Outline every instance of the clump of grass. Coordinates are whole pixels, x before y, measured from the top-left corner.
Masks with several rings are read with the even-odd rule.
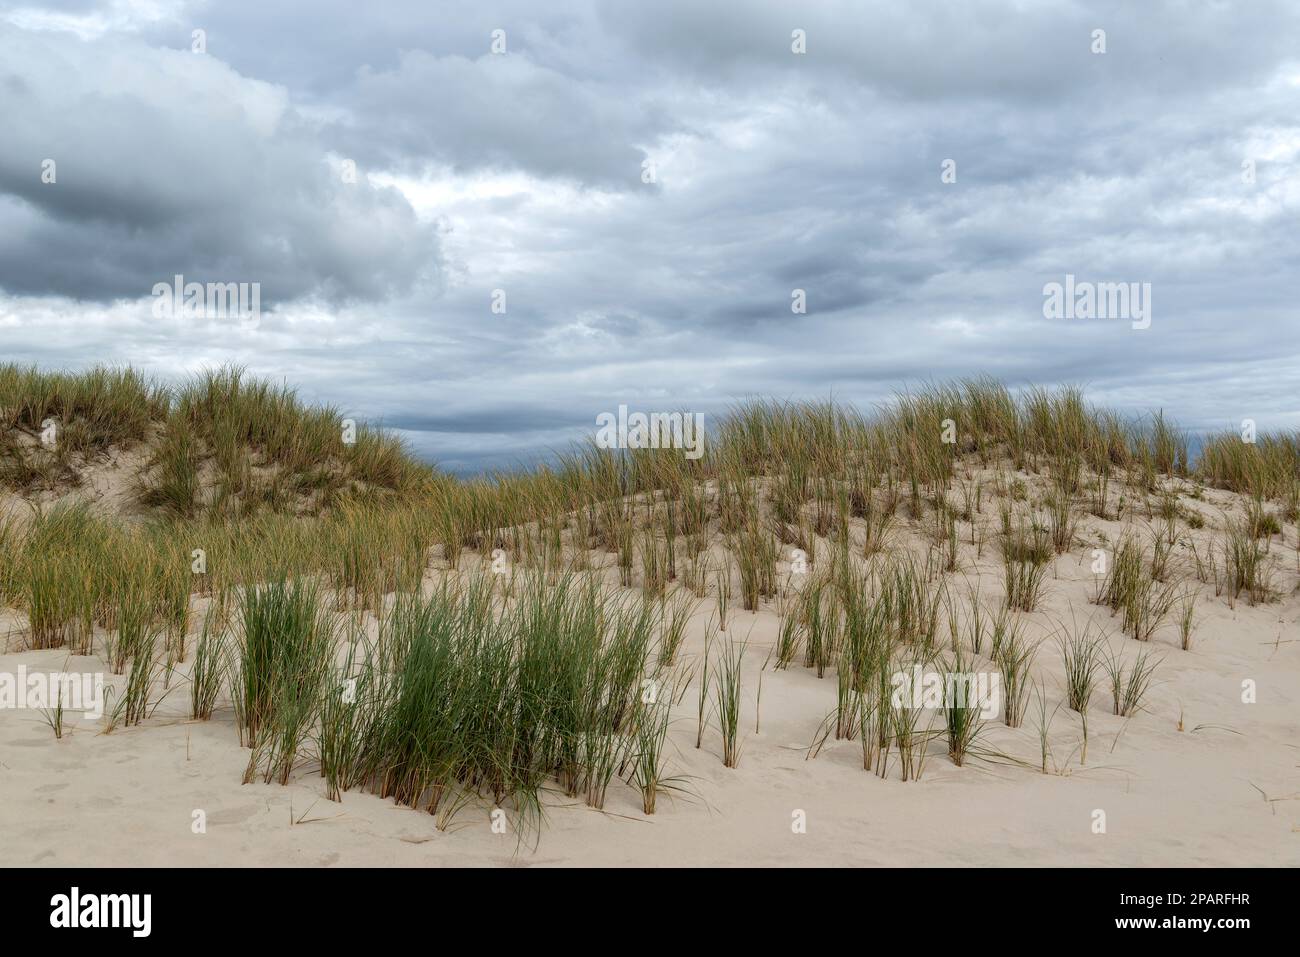
[[[1124,619],[1125,627],[1131,630],[1133,637],[1141,642],[1150,640],[1156,629],[1167,617],[1177,599],[1176,586],[1172,583],[1161,584],[1150,578],[1144,578],[1126,606]]]
[[[731,564],[729,560],[723,562],[722,567],[718,569],[715,580],[716,588],[716,600],[719,629],[725,631],[727,627],[727,618],[732,596]]]
[[[796,656],[803,641],[804,631],[804,621],[798,604],[783,596],[779,609],[779,628],[776,646],[776,655],[775,668],[779,670],[787,668]]]
[[[21,549],[24,535],[23,528],[16,516],[4,511],[0,511],[0,594],[10,595],[15,592],[15,583],[20,564]]]
[[[125,673],[127,662],[152,638],[155,629],[156,599],[152,584],[149,580],[149,565],[139,560],[123,564],[120,575],[113,584],[110,598],[115,631],[106,638],[105,653],[110,669],[115,673]]]
[[[1267,602],[1273,598],[1268,562],[1263,548],[1245,524],[1237,522],[1229,522],[1223,548],[1223,570],[1227,589],[1235,601],[1244,591],[1252,604]]]
[[[262,509],[318,512],[338,500],[398,500],[429,483],[430,471],[415,461],[397,438],[362,423],[345,440],[342,414],[335,408],[305,406],[290,387],[251,378],[236,366],[202,372],[171,396],[166,431],[179,437],[155,464],[161,470],[153,490],[168,505],[185,507],[192,482],[191,472],[202,462],[211,462],[214,473],[213,508],[227,515],[246,515]]]
[[[842,606],[837,599],[836,587],[831,574],[818,576],[803,592],[802,615],[802,629],[805,636],[805,667],[815,667],[818,678],[822,678],[836,658],[843,628]]]
[[[870,495],[865,495],[862,514],[864,534],[862,549],[862,556],[868,559],[884,550],[889,542],[895,519],[894,513],[889,509],[877,504]],[[810,558],[813,553],[809,551]]]
[[[709,580],[709,557],[707,552],[698,552],[691,561],[684,583],[695,595],[701,598],[706,597]]]
[[[1161,661],[1151,661],[1150,651],[1140,651],[1131,668],[1125,670],[1121,655],[1106,653],[1101,654],[1101,662],[1108,676],[1114,704],[1114,714],[1124,717],[1132,717],[1142,709],[1155,669]]]
[[[397,439],[363,423],[346,442],[337,409],[308,407],[300,402],[291,389],[252,379],[235,367],[209,371],[177,389],[166,389],[130,370],[93,369],[82,373],[51,372],[0,364],[0,480],[21,492],[39,485],[51,488],[78,485],[80,468],[111,449],[127,449],[155,435],[159,436],[137,480],[140,503],[186,517],[203,506],[224,517],[240,517],[267,506],[284,511],[320,511],[338,499],[358,496],[400,498],[419,491],[429,480],[430,470],[416,461]],[[37,437],[48,421],[58,425],[55,443],[14,441],[14,433]],[[211,476],[212,496],[201,496],[201,474]]]
[[[946,729],[949,756],[956,766],[961,767],[978,738],[983,724],[981,705],[977,698],[972,662],[958,650],[954,652],[944,667],[948,676],[945,684],[942,710]]]
[[[265,780],[286,784],[301,745],[314,725],[320,702],[320,693],[334,648],[335,629],[315,584],[299,579],[291,583],[282,578],[266,584],[245,589],[239,597],[237,644],[238,656],[233,677],[236,715],[241,738],[252,751],[244,782],[251,781],[260,767]]]
[[[1267,539],[1282,534],[1282,527],[1277,515],[1273,512],[1266,510],[1261,499],[1253,497],[1247,505],[1247,523],[1252,537]]]
[[[1088,502],[1087,506],[1090,513],[1105,520],[1113,517],[1109,502],[1110,487],[1112,478],[1112,464],[1107,453],[1103,452],[1100,458],[1100,466],[1096,475],[1089,486]]]
[[[1181,598],[1179,620],[1180,647],[1184,650],[1190,649],[1197,592],[1195,588],[1188,587]]]
[[[1166,582],[1169,571],[1169,564],[1176,538],[1176,533],[1158,535],[1153,539],[1150,566],[1150,577],[1156,582]]]
[[[665,699],[657,699],[653,703],[643,704],[636,723],[635,746],[631,778],[641,795],[643,812],[649,816],[655,813],[658,794],[676,788],[675,779],[667,776],[665,772],[667,734],[670,720],[669,702]]]
[[[707,625],[704,637],[704,645],[699,672],[698,696],[697,701],[697,735],[695,747],[698,751],[702,746],[703,736],[707,721],[707,706],[710,689],[710,669],[711,661],[710,652],[712,644],[717,636],[717,627],[712,618]]]
[[[881,628],[875,640],[864,643],[858,665],[855,669],[856,699],[854,710],[857,714],[864,770],[874,770],[883,778],[888,774],[888,759],[893,733],[890,662],[893,654],[893,642],[886,629]]]
[[[1020,629],[1013,624],[997,644],[994,658],[998,666],[1003,689],[1004,723],[1011,728],[1021,727],[1030,689],[1030,678],[1029,671],[1037,652],[1037,644],[1032,644],[1022,636]]]
[[[1059,554],[1068,551],[1074,539],[1077,525],[1073,507],[1072,495],[1064,486],[1064,479],[1048,498],[1049,535],[1055,552]]]
[[[906,695],[888,709],[889,720],[893,743],[898,753],[902,781],[919,780],[923,773],[929,740],[932,735],[932,717],[923,728],[920,722],[927,709],[916,707],[913,702],[906,700]]]
[[[1011,610],[1003,603],[993,616],[990,632],[990,656],[996,661],[1000,654],[1001,647],[1019,627],[1018,623]]]
[[[114,532],[83,503],[59,503],[47,509],[35,509],[25,524],[10,529],[9,535],[20,550],[7,559],[11,593],[28,616],[27,647],[32,649],[67,648],[77,654],[90,654],[95,615],[103,607],[105,590],[116,570],[110,544]]]
[[[738,763],[740,755],[739,731],[741,723],[741,709],[742,695],[741,670],[746,647],[745,643],[728,638],[723,644],[714,676],[714,711],[717,717],[723,742],[723,766],[734,769]]]
[[[1142,548],[1134,538],[1126,538],[1115,552],[1114,561],[1099,593],[1098,602],[1123,613],[1123,628],[1137,640],[1148,641],[1172,609],[1177,597],[1176,585],[1159,581],[1156,571],[1148,571],[1144,563]]]
[[[190,712],[192,720],[211,720],[221,689],[225,686],[230,662],[230,651],[225,635],[210,617],[205,618],[203,628],[197,643],[190,673]]]
[[[776,591],[776,562],[779,552],[777,543],[773,537],[759,522],[756,516],[752,516],[744,524],[739,532],[732,535],[729,541],[729,549],[736,557],[740,576],[742,605],[747,610],[757,612],[761,598],[773,596]]]
[[[691,617],[700,604],[700,600],[685,589],[679,589],[669,603],[667,613],[662,619],[661,636],[659,650],[659,661],[661,665],[670,666],[676,662],[679,651],[684,639],[687,625]]]
[[[883,603],[899,641],[915,647],[917,651],[927,653],[933,648],[940,618],[940,610],[947,594],[946,587],[942,582],[934,588],[912,557],[904,557],[887,563],[878,570],[879,601]]]
[[[128,727],[139,724],[150,717],[168,693],[167,689],[154,696],[164,668],[163,658],[159,651],[157,637],[153,632],[145,632],[139,635],[130,655],[130,664],[126,674],[126,687],[117,697],[117,701],[111,710],[105,728],[105,733],[109,733],[120,724]]]
[[[1009,512],[1004,511],[1001,543],[1004,563],[1005,603],[1008,608],[1029,612],[1037,608],[1048,563],[1053,554],[1048,531],[1035,523],[1026,529],[1023,521],[1013,529]]]
[[[1071,710],[1085,714],[1096,687],[1096,675],[1102,664],[1099,648],[1104,638],[1094,633],[1090,623],[1081,630],[1066,631],[1059,640],[1065,673],[1067,704]]]
[[[150,380],[129,369],[94,368],[83,372],[43,372],[33,367],[4,364],[0,366],[0,447],[5,453],[0,475],[11,488],[22,491],[41,478],[76,482],[76,474],[69,466],[77,459],[92,456],[113,447],[127,448],[147,437],[151,424],[166,415],[168,401],[166,392]],[[13,431],[37,436],[48,419],[58,423],[57,447],[50,451],[38,443],[22,445],[5,441]]]
[[[1259,435],[1254,443],[1245,443],[1237,432],[1228,432],[1208,437],[1202,447],[1197,470],[1207,484],[1265,498],[1275,498],[1286,495],[1300,465],[1300,432]]]
[[[1055,771],[1055,763],[1050,743],[1050,734],[1051,726],[1060,708],[1060,702],[1048,715],[1045,690],[1041,683],[1035,683],[1035,699],[1037,707],[1037,729],[1040,746],[1041,771],[1044,775],[1049,773],[1049,762],[1053,765]]]
[[[490,598],[480,583],[458,598],[444,588],[427,600],[403,595],[384,616],[377,645],[365,657],[364,669],[357,675],[349,665],[337,670],[326,685],[319,748],[336,795],[355,781],[366,781],[377,794],[436,815],[438,828],[445,828],[470,798],[457,790],[457,776],[472,773],[481,752],[475,746],[491,748],[502,675],[501,633],[494,627]],[[553,620],[559,610],[551,606],[533,608],[541,620]],[[463,657],[456,646],[467,639]],[[475,666],[477,675],[462,672]]]
[[[185,417],[177,417],[169,423],[149,462],[150,473],[141,480],[137,495],[143,504],[160,508],[166,512],[181,517],[187,517],[194,513],[200,491],[199,465],[200,451],[190,422]]]
[[[155,603],[155,615],[163,636],[165,654],[169,669],[176,663],[185,660],[187,655],[187,639],[191,618],[191,594],[196,585],[196,580],[191,570],[189,556],[183,545],[184,536],[155,528],[152,537],[150,576],[153,584]]]
[[[991,635],[992,629],[989,621],[986,617],[980,599],[978,585],[969,588],[969,606],[971,610],[968,632],[968,641],[970,649],[975,655],[982,655],[985,636]]]
[[[366,776],[366,746],[373,743],[378,726],[377,717],[383,706],[383,693],[387,686],[376,687],[377,672],[370,668],[357,669],[356,654],[357,645],[353,642],[346,661],[341,667],[333,667],[322,688],[319,720],[316,733],[316,747],[321,776],[326,779],[327,799],[341,802],[343,792],[361,784]]]
[[[871,672],[878,663],[873,652],[881,641],[884,619],[879,606],[870,606],[858,590],[850,585],[843,592],[844,629],[839,647],[836,678],[837,702],[834,731],[836,739],[853,737],[860,729],[859,708],[870,702],[863,701],[871,686]]]
[[[642,585],[644,593],[650,597],[660,597],[664,594],[668,579],[668,562],[665,550],[652,527],[647,527],[643,532],[641,552],[642,560]]]
[[[591,579],[558,578],[553,585],[540,573],[529,576],[513,602],[495,599],[491,580],[478,576],[462,587],[442,589],[429,598],[404,594],[387,612],[378,642],[361,658],[360,674],[350,662],[325,684],[330,693],[322,706],[321,767],[337,793],[360,781],[381,795],[434,814],[439,828],[446,829],[462,809],[482,796],[498,808],[510,801],[525,831],[541,821],[540,791],[547,778],[554,778],[565,792],[599,809],[619,768],[636,767],[639,709],[648,660],[657,623],[656,606],[646,601],[609,600]],[[350,700],[339,697],[340,687],[351,689]]]
[[[63,698],[64,682],[59,680],[50,682],[56,686],[56,699],[53,707],[42,710],[42,718],[50,728],[56,740],[61,740],[64,732],[64,702]]]

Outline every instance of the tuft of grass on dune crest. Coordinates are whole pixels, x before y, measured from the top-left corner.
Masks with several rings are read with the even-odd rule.
[[[185,517],[201,509],[235,518],[263,509],[285,512],[319,512],[340,499],[371,499],[409,495],[429,481],[430,469],[415,460],[397,438],[366,424],[349,422],[334,408],[305,406],[292,389],[252,378],[235,366],[209,371],[176,388],[166,388],[133,371],[96,368],[84,373],[50,372],[0,364],[0,484],[18,492],[76,487],[82,468],[103,453],[151,442],[149,459],[135,481],[140,504]]]
[[[36,437],[52,418],[59,427],[60,444],[72,452],[93,452],[138,441],[146,436],[151,425],[167,413],[167,394],[160,386],[132,370],[97,367],[85,372],[44,372],[32,367],[3,364],[0,368],[0,433],[17,430]]]
[[[414,460],[397,439],[367,425],[348,421],[336,408],[304,406],[292,389],[247,377],[240,368],[227,368],[203,373],[175,392],[167,425],[168,441],[182,446],[155,464],[163,466],[164,488],[205,468],[211,475],[210,508],[238,516],[259,510],[317,512],[343,499],[369,500],[414,492],[431,477],[428,469]]]
[[[1201,450],[1198,472],[1207,484],[1246,494],[1293,501],[1300,487],[1300,431],[1259,434],[1252,443],[1243,441],[1242,436],[1234,432],[1218,433],[1207,438]]]

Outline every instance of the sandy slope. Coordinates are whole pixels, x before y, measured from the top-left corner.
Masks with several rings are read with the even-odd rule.
[[[485,808],[465,809],[450,832],[439,832],[430,816],[357,791],[332,804],[313,768],[303,768],[289,787],[239,784],[245,761],[228,708],[207,724],[186,721],[187,693],[180,687],[145,726],[100,735],[98,723],[70,719],[71,732],[58,742],[35,711],[0,709],[0,830],[4,864],[245,866],[314,865],[1217,865],[1300,865],[1300,599],[1296,592],[1294,527],[1272,544],[1286,598],[1275,604],[1231,608],[1203,585],[1191,651],[1179,650],[1174,624],[1165,624],[1151,645],[1164,657],[1146,712],[1129,721],[1113,715],[1104,679],[1090,711],[1088,767],[1079,767],[1079,716],[1062,708],[1051,727],[1051,746],[1065,774],[1040,774],[1034,714],[1015,732],[992,720],[984,743],[1031,765],[996,762],[952,766],[940,741],[933,741],[922,781],[904,783],[863,772],[857,741],[830,742],[815,760],[806,760],[806,749],[836,697],[832,673],[820,680],[799,665],[762,676],[761,730],[754,734],[754,692],[778,623],[774,610],[733,613],[732,635],[748,638],[746,732],[739,768],[723,768],[717,729],[695,750],[695,688],[674,712],[672,772],[685,776],[687,793],[660,800],[659,814],[644,817],[637,792],[615,780],[603,814],[554,793],[538,847],[518,846],[516,833],[493,834]],[[1088,601],[1093,585],[1085,546],[1057,559],[1043,608],[1029,616],[1034,634],[1047,635],[1060,619],[1098,617],[1112,632],[1111,643],[1131,661],[1139,644],[1118,634],[1118,621]],[[978,579],[987,602],[1001,598],[1002,572],[991,544],[978,559],[968,540],[962,549],[964,573],[953,578],[958,595]],[[102,663],[49,651],[0,654],[0,669],[101,670]],[[1051,707],[1062,697],[1060,652],[1050,640],[1041,647],[1034,673],[1047,682]],[[684,653],[698,655],[711,598],[697,611]],[[1103,530],[1113,541],[1120,526],[1088,518],[1080,532],[1087,543]],[[1249,677],[1258,684],[1258,703],[1242,704],[1241,683]],[[191,833],[193,810],[206,811],[207,833]],[[1092,834],[1093,811],[1106,812],[1107,833]],[[806,834],[792,833],[792,814],[806,812]],[[20,617],[0,615],[0,634],[21,625]]]

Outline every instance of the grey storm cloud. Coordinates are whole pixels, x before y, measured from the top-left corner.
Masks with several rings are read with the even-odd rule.
[[[742,396],[837,398],[871,405],[916,382],[990,373],[1012,385],[1082,383],[1095,400],[1126,410],[1163,408],[1191,428],[1219,428],[1250,415],[1264,426],[1300,427],[1300,329],[1294,299],[1300,195],[1300,9],[1290,3],[1098,2],[785,3],[739,0],[387,3],[362,9],[340,0],[0,3],[0,358],[71,367],[126,361],[171,379],[225,361],[301,386],[304,395],[397,429],[419,451],[458,471],[525,462],[591,432],[596,414],[618,406],[721,411]],[[261,281],[267,313],[254,323],[151,318],[148,290],[178,272],[190,279]],[[1153,325],[1044,319],[1043,286],[1065,277],[1153,284]],[[808,314],[791,313],[792,290],[806,290]],[[207,54],[190,52],[192,30],[205,30]],[[57,183],[40,180],[45,158],[57,159]],[[807,53],[791,52],[791,31],[805,31]],[[492,31],[504,30],[507,53],[491,53]],[[339,164],[356,162],[357,183],[343,183]],[[1094,30],[1105,30],[1106,53],[1092,53]]]
[[[351,153],[392,168],[417,167],[432,160],[448,162],[459,170],[487,167],[506,169],[522,166],[541,176],[572,177],[586,184],[628,188],[639,184],[645,153],[635,143],[653,138],[659,131],[617,96],[531,62],[525,56],[507,57],[484,54],[473,60],[459,56],[436,57],[420,50],[404,52],[396,69],[383,72],[361,70],[347,100],[353,121],[337,131],[341,141],[349,144]]]
[[[385,299],[437,274],[438,239],[396,190],[347,185],[330,165],[326,145],[294,110],[284,89],[238,75],[214,57],[148,47],[128,36],[81,41],[63,34],[29,32],[0,24],[0,110],[6,129],[0,152],[0,203],[8,227],[0,235],[0,287],[17,294],[62,294],[95,301],[137,297],[178,272],[200,281],[259,281],[269,303],[313,294],[328,299]],[[45,161],[54,161],[54,183],[41,178]]]

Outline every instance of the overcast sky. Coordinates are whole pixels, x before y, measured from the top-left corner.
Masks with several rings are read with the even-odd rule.
[[[70,368],[126,362],[170,380],[227,361],[299,387],[303,395],[400,430],[418,451],[455,471],[509,464],[593,430],[600,411],[719,410],[748,395],[878,402],[906,384],[989,372],[1011,385],[1083,383],[1095,401],[1127,410],[1163,408],[1189,428],[1300,427],[1300,3],[1280,2],[992,2],[732,2],[717,0],[346,3],[329,0],[0,3],[0,360]],[[1077,281],[1151,283],[1150,328],[1121,319],[1045,318],[1044,284]],[[260,282],[260,316],[155,316],[152,288],[178,274],[193,282]],[[805,290],[807,313],[792,312],[793,290]]]

